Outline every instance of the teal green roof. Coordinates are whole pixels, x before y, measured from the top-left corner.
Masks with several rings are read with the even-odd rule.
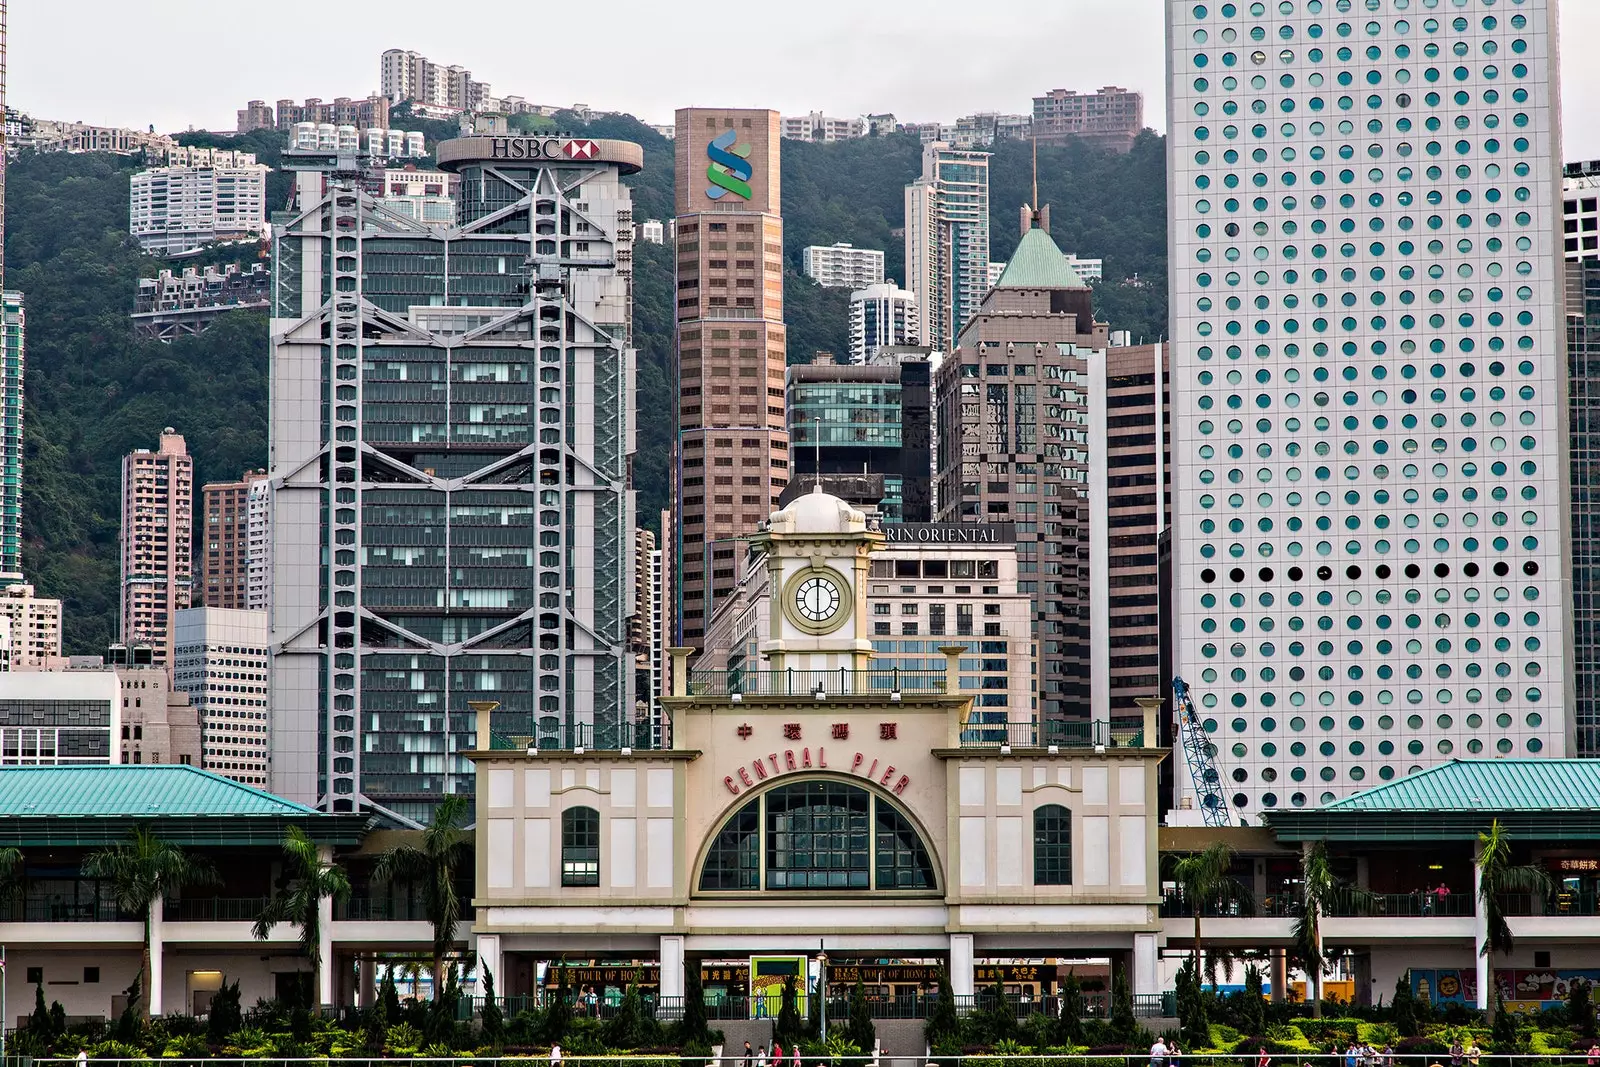
[[[1600,839],[1600,760],[1556,759],[1453,759],[1317,808],[1276,810],[1266,813],[1263,820],[1284,840],[1412,841],[1473,838],[1495,818],[1518,837],[1540,839],[1571,838]]]
[[[361,815],[330,815],[193,766],[181,765],[68,765],[0,767],[0,844],[91,844],[120,839],[135,825],[147,824],[175,843],[208,844],[256,844],[277,842],[288,825],[299,825],[317,840],[332,843],[358,843],[367,820]]]
[[[1483,811],[1492,812],[1572,810],[1588,810],[1600,807],[1600,761],[1568,759],[1500,759],[1468,760],[1455,759],[1420,770],[1398,780],[1357,793],[1324,806],[1327,811]]]
[[[1059,289],[1063,288],[1088,289],[1046,231],[1036,226],[1025,233],[997,282],[995,288]]]

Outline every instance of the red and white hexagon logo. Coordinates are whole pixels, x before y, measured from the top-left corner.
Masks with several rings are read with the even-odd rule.
[[[594,140],[580,139],[574,139],[566,142],[563,146],[563,152],[569,157],[575,159],[591,159],[598,156],[598,145]]]

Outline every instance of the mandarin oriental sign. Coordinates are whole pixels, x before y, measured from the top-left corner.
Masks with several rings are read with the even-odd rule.
[[[879,758],[871,758],[857,750],[840,764],[830,766],[823,747],[818,746],[814,754],[809,746],[769,753],[740,766],[722,781],[731,795],[738,795],[745,789],[754,786],[767,779],[798,771],[831,770],[870,779],[899,796],[910,785],[909,776],[898,772],[893,764]]]
[[[1010,523],[884,523],[882,529],[888,544],[940,544],[955,545],[1008,544],[1015,543],[1015,526]]]

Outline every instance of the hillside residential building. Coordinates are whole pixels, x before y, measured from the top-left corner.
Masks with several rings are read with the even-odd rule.
[[[307,98],[301,105],[288,98],[276,100],[276,109],[260,100],[253,100],[237,113],[237,132],[242,134],[257,129],[276,129],[285,132],[300,122],[327,123],[338,125],[351,125],[362,128],[388,128],[390,119],[390,101],[385,95],[373,94],[360,101],[343,96],[326,103],[319,98]]]
[[[678,373],[677,430],[673,492],[676,543],[672,546],[679,644],[698,644],[717,600],[733,588],[745,559],[744,538],[772,511],[790,476],[790,453],[783,403],[787,335],[783,313],[783,229],[781,213],[779,117],[775,111],[693,108],[676,112],[677,304]]]
[[[851,340],[850,362],[861,364],[867,363],[885,346],[915,346],[921,344],[922,334],[920,311],[915,294],[889,283],[869,285],[852,293],[850,305]]]
[[[23,150],[77,153],[100,152],[124,155],[142,155],[151,160],[159,159],[165,151],[179,146],[171,136],[138,129],[100,127],[78,122],[67,122],[18,116],[13,137],[11,117],[6,120],[8,130],[6,151],[9,156]]]
[[[176,612],[191,606],[192,581],[193,459],[188,455],[184,437],[169,427],[162,431],[157,450],[139,449],[125,456],[122,463],[121,574],[120,641],[126,645],[149,645],[155,666],[168,668],[172,661],[172,626]]]
[[[160,149],[159,160],[163,165],[205,168],[212,167],[235,167],[255,165],[258,161],[254,153],[237,150],[185,145],[174,145]]]
[[[146,251],[171,254],[192,250],[210,242],[260,237],[265,229],[266,176],[270,168],[259,163],[240,166],[191,167],[183,166],[160,167],[133,174],[130,191],[130,232]]]
[[[1091,290],[1074,273],[1036,215],[999,280],[962,332],[955,350],[941,364],[936,380],[938,420],[937,491],[939,522],[1015,523],[1020,589],[1034,597],[1041,715],[1052,720],[1087,720],[1090,704],[1088,429],[1087,377],[1091,355],[1108,347],[1108,328],[1094,319]]]
[[[1558,43],[1554,0],[1510,5],[1440,5],[1439,10],[1361,12],[1360,45],[1347,63],[1340,39],[1275,43],[1263,107],[1276,116],[1314,92],[1342,105],[1340,88],[1313,89],[1338,50],[1339,79],[1359,84],[1361,135],[1348,138],[1310,109],[1270,125],[1273,194],[1252,208],[1258,164],[1228,142],[1232,91],[1219,42],[1257,32],[1247,5],[1169,4],[1167,181],[1171,325],[1174,603],[1164,612],[1176,662],[1212,739],[1232,821],[1327,804],[1453,758],[1564,757],[1573,743],[1569,446],[1559,107]],[[1418,48],[1415,86],[1396,85],[1400,48]],[[1278,192],[1291,172],[1307,179],[1296,208]],[[1234,218],[1234,185],[1250,217]]]
[[[202,578],[196,600],[208,607],[245,610],[249,607],[249,579],[252,569],[251,548],[266,543],[262,531],[251,531],[250,521],[262,517],[265,509],[252,509],[252,502],[258,498],[257,483],[266,482],[266,471],[251,471],[236,481],[205,484],[202,488],[202,520],[199,549]]]
[[[803,272],[823,287],[841,287],[860,289],[883,282],[885,254],[882,250],[856,248],[848,243],[837,243],[829,246],[808,246],[803,250],[802,259]]]
[[[24,451],[26,318],[24,296],[21,292],[6,290],[0,297],[0,404],[0,585],[22,582],[22,528]]]
[[[782,138],[818,142],[833,142],[866,136],[868,131],[867,119],[858,117],[847,119],[829,117],[820,112],[812,112],[803,116],[784,116],[781,120],[780,130]]]
[[[268,707],[268,617],[265,611],[196,607],[177,613],[173,682],[196,706],[204,736],[199,766],[248,785],[264,788],[268,785],[271,722]]]
[[[377,128],[362,128],[351,125],[335,125],[331,123],[313,123],[308,121],[293,124],[290,128],[289,147],[295,150],[352,153],[387,158],[416,158],[426,155],[425,136],[422,132]]]
[[[155,278],[140,278],[132,318],[136,336],[151,340],[170,341],[180,336],[193,336],[202,333],[220,317],[233,310],[267,308],[270,296],[270,270],[266,264],[257,262],[242,271],[239,264],[183,268],[179,276],[167,269],[160,270]]]
[[[471,71],[459,66],[446,66],[435,63],[419,53],[400,49],[387,49],[380,56],[380,94],[394,104],[412,102],[436,108],[446,108],[458,111],[475,111],[483,109],[485,99],[492,96],[490,85],[472,79]]]
[[[274,228],[274,271],[283,282],[272,320],[272,566],[270,695],[273,793],[342,810],[378,810],[394,821],[425,823],[442,796],[471,791],[472,702],[494,703],[496,731],[550,738],[578,733],[610,740],[631,725],[635,699],[626,625],[633,610],[635,501],[629,478],[635,445],[630,287],[633,245],[632,198],[622,178],[642,168],[642,149],[629,142],[587,139],[464,137],[438,145],[439,169],[461,177],[456,226],[427,226],[382,207],[370,191],[376,175],[345,172],[321,155],[284,157],[295,178],[293,207]]]
[[[0,588],[0,617],[8,624],[10,636],[10,668],[42,668],[60,659],[62,654],[62,603],[59,599],[37,597],[33,585],[18,583]]]
[[[1064,143],[1073,137],[1118,152],[1127,152],[1144,126],[1142,93],[1109,85],[1091,94],[1081,94],[1073,90],[1055,89],[1033,99],[1032,133],[1040,143]]]
[[[960,150],[938,141],[924,145],[921,176],[905,188],[905,240],[906,288],[916,296],[922,320],[923,343],[943,352],[953,348],[962,328],[976,312],[989,288],[989,153]]]
[[[657,219],[649,219],[636,224],[636,240],[647,243],[659,245],[664,244],[666,237],[666,230],[662,221]]]

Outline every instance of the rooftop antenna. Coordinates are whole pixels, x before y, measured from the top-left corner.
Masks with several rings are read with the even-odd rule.
[[[1039,201],[1037,183],[1037,137],[1034,135],[1030,137],[1032,152],[1032,204],[1037,208]]]
[[[820,415],[813,416],[814,430],[814,453],[816,468],[816,478],[814,486],[814,492],[822,492],[820,458],[820,435],[822,419]]]

